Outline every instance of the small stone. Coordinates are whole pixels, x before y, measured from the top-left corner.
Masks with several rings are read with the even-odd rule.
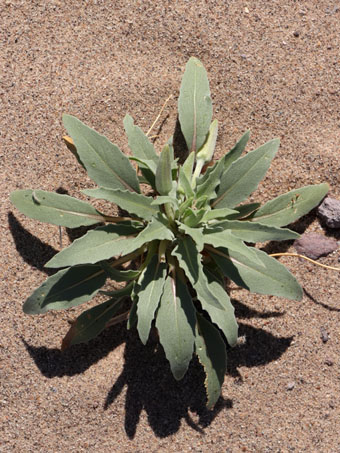
[[[329,340],[329,335],[325,328],[324,327],[320,327],[320,331],[321,335],[320,336],[324,344],[325,343]]]
[[[332,360],[327,358],[328,359],[325,359],[324,363],[328,366],[333,366],[334,364],[334,362]]]
[[[295,382],[291,381],[293,382],[288,383],[286,387],[287,390],[289,391],[293,390],[295,386]]]
[[[293,35],[295,36],[293,37],[299,37],[300,36],[300,32],[298,31],[294,31]]]
[[[306,256],[312,259],[317,259],[322,256],[326,256],[334,251],[338,248],[338,242],[333,238],[329,238],[317,233],[307,233],[302,235],[299,239],[295,240],[294,247],[298,253]]]
[[[330,197],[326,197],[317,209],[318,215],[323,222],[324,222],[327,227],[337,229],[335,228],[340,228],[340,201],[336,199]]]

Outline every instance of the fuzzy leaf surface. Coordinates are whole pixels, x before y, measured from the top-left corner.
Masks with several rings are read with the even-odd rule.
[[[107,276],[103,269],[98,265],[85,265],[64,269],[51,276],[38,288],[31,295],[25,302],[23,306],[23,311],[27,314],[40,314],[52,309],[57,310],[64,309],[76,306],[88,301],[93,298],[106,281]]]
[[[274,199],[269,201],[258,210],[254,214],[250,220],[253,222],[259,222],[262,224],[278,227],[288,225],[307,213],[321,202],[321,201],[326,195],[329,189],[328,184],[324,183],[323,184],[306,186],[299,189],[293,190]]]
[[[105,137],[83,123],[75,117],[68,115],[63,115],[63,122],[66,129],[73,140],[80,159],[86,168],[89,175],[99,186],[109,188],[126,190],[140,192],[139,184],[136,172],[130,162],[127,156],[124,155],[117,146],[113,144]]]
[[[224,381],[227,365],[227,357],[225,344],[218,330],[202,316],[197,312],[197,320],[195,340],[195,352],[198,357],[200,362],[204,368],[205,374],[206,374],[205,385],[207,396],[207,408],[210,409],[215,405],[221,393],[221,388]]]
[[[221,174],[222,174],[224,166],[223,164],[223,160],[219,160],[213,167],[210,172],[206,172],[200,179],[197,185],[196,192],[196,197],[198,198],[202,196],[206,196],[208,201],[216,197],[215,189],[220,183]]]
[[[248,153],[247,155],[233,162],[231,166],[221,175],[221,182],[217,192],[217,197],[213,202],[212,206],[218,208],[222,208],[226,207],[233,208],[246,199],[256,188],[265,175],[269,167],[271,162],[279,148],[279,140],[275,139],[268,142],[257,149]]]
[[[218,131],[218,121],[216,118],[211,124],[209,128],[209,131],[207,139],[204,144],[199,150],[196,155],[196,162],[201,161],[204,163],[210,162],[213,156],[215,149]]]
[[[236,221],[224,220],[219,222],[214,223],[212,227],[213,229],[230,230],[233,236],[245,241],[254,243],[258,242],[273,241],[279,241],[300,238],[299,234],[286,228],[280,228],[247,221]],[[223,247],[227,247],[226,243]]]
[[[87,226],[102,222],[105,222],[105,217],[92,206],[85,202],[66,195],[49,192],[41,190],[18,190],[11,193],[10,198],[11,202],[15,205],[18,210],[29,217],[40,221],[71,228],[75,228],[81,226]]]
[[[158,260],[158,256],[154,256],[149,264],[145,269],[139,282],[137,309],[137,319],[138,317],[137,329],[141,340],[144,345],[148,339],[152,321],[153,320],[161,298],[166,277],[167,265],[166,263],[160,263]]]
[[[168,276],[165,281],[161,300],[156,319],[156,326],[158,330],[161,343],[163,347],[173,375],[177,381],[182,379],[187,370],[193,354],[195,337],[194,335],[196,319],[195,318],[195,309],[186,285],[179,280],[175,281],[172,277]]]
[[[157,191],[161,195],[167,195],[171,192],[172,188],[172,161],[173,163],[172,154],[169,145],[165,145],[160,155],[159,161],[157,166],[155,182]]]
[[[196,57],[191,57],[186,65],[185,72],[182,79],[178,104],[179,120],[181,127],[189,152],[198,151],[204,143],[207,137],[212,117],[212,104],[210,94],[209,83],[206,71],[201,62]]]
[[[254,212],[261,206],[260,203],[250,203],[242,205],[241,205],[234,208],[236,212],[227,216],[229,221],[230,220],[234,220],[247,218],[251,214]]]
[[[250,132],[248,129],[238,141],[232,149],[223,157],[224,165],[224,169],[227,170],[233,162],[239,158],[244,150],[248,142],[250,136]]]
[[[259,264],[261,267],[262,262],[257,256],[253,249],[245,245],[241,239],[233,235],[233,233],[229,230],[223,230],[219,231],[215,229],[205,229],[204,232],[204,243],[212,245],[216,248],[220,247],[224,247],[228,249],[228,250],[232,250],[241,254],[248,258],[252,262]]]
[[[153,199],[144,195],[129,191],[125,190],[125,191],[118,189],[98,188],[100,189],[86,189],[82,191],[85,194],[92,197],[100,199],[104,199],[111,202],[117,204],[121,208],[127,211],[131,214],[135,215],[146,220],[149,220],[159,212],[159,207],[152,205]]]
[[[123,122],[126,133],[128,137],[128,143],[134,157],[141,159],[149,160],[154,162],[156,167],[158,162],[159,158],[156,152],[153,145],[148,138],[140,128],[134,124],[133,118],[129,115],[126,115]]]
[[[209,249],[209,253],[225,275],[235,282],[238,285],[249,290],[251,292],[262,294],[269,294],[293,300],[301,300],[303,294],[301,287],[293,275],[289,272],[287,268],[274,258],[269,256],[264,252],[253,248],[254,251],[262,261],[263,267],[248,260],[245,256],[230,250],[231,251],[221,248],[217,250]]]
[[[126,252],[127,247],[131,248],[133,242],[133,238],[127,238],[128,235],[137,234],[140,230],[130,227],[119,225],[105,225],[107,226],[97,228],[89,232],[85,235],[76,240],[69,246],[65,249],[61,251],[50,260],[45,266],[53,268],[72,266],[79,264],[83,264],[96,263],[100,261],[108,259]],[[138,248],[137,246],[134,250]]]
[[[215,209],[207,210],[202,219],[201,222],[204,223],[208,222],[212,220],[223,218],[229,216],[233,214],[238,214],[238,211],[227,208],[224,208],[220,209]]]
[[[87,342],[96,337],[105,329],[107,323],[119,310],[123,301],[123,298],[119,299],[111,299],[99,305],[93,307],[83,312],[76,320],[74,324],[73,324],[64,338],[62,344],[62,351],[72,345]]]

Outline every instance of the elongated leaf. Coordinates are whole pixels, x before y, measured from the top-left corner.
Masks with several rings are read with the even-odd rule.
[[[67,195],[63,195],[40,190],[18,190],[11,193],[10,198],[11,202],[15,205],[18,210],[29,217],[40,221],[71,228],[75,228],[81,226],[87,226],[106,221],[105,216],[87,203],[76,199]]]
[[[236,345],[238,337],[238,325],[235,316],[235,311],[228,294],[219,280],[217,275],[204,266],[204,273],[207,278],[210,292],[218,299],[223,307],[223,311],[213,305],[208,303],[205,301],[201,302],[202,308],[206,310],[212,322],[218,326],[227,340],[229,345],[232,347]]]
[[[153,320],[160,301],[166,276],[167,267],[167,263],[160,263],[158,260],[158,256],[154,256],[149,264],[145,269],[139,282],[140,288],[138,292],[137,314],[138,320],[137,328],[138,330],[139,336],[143,344],[146,344],[148,339],[152,321]]]
[[[163,347],[171,368],[172,373],[176,380],[182,379],[187,370],[193,354],[195,335],[194,337],[195,327],[195,309],[186,285],[177,279],[176,283],[169,275],[165,281],[161,300],[156,319],[156,326],[158,330],[161,343]]]
[[[224,169],[227,170],[233,162],[239,158],[244,150],[246,146],[250,136],[250,132],[249,130],[244,133],[244,134],[230,151],[223,157],[224,165]]]
[[[238,211],[227,208],[224,208],[220,209],[212,209],[206,212],[203,217],[201,221],[203,223],[208,222],[212,220],[223,218],[224,218],[233,214],[238,214]]]
[[[217,197],[211,206],[218,208],[228,207],[233,208],[246,199],[257,187],[259,183],[263,178],[267,171],[271,162],[279,148],[279,139],[274,139],[261,146],[260,148],[250,152],[245,156],[235,161],[222,175],[220,185],[217,192]]]
[[[178,189],[180,193],[185,194],[187,198],[190,197],[194,196],[194,193],[189,180],[186,175],[184,170],[183,167],[180,167],[179,170],[179,180]]]
[[[230,230],[232,235],[245,241],[254,243],[268,241],[279,241],[283,240],[296,239],[301,236],[297,233],[285,228],[280,228],[247,221],[237,221],[222,220],[224,221],[217,222],[213,224],[213,229]],[[225,243],[224,247],[228,247]]]
[[[157,166],[157,162],[156,164],[153,160],[143,159],[134,157],[130,157],[128,158],[132,161],[135,161],[138,165],[140,169],[146,169],[150,170],[155,176]]]
[[[169,145],[165,145],[161,153],[157,167],[156,171],[156,175],[155,182],[157,190],[160,195],[167,195],[171,192],[172,188],[172,172],[171,167],[173,160],[171,156],[171,153]]]
[[[212,293],[209,289],[207,278],[203,271],[203,266],[201,262],[201,255],[198,251],[198,249],[191,237],[186,236],[182,238],[178,238],[177,245],[171,254],[177,258],[180,266],[184,271],[186,276],[192,285],[196,292],[198,297],[202,304],[207,303],[223,311],[223,304]]]
[[[207,139],[203,146],[200,148],[196,155],[196,160],[198,166],[199,162],[206,163],[210,162],[212,160],[215,149],[218,132],[218,121],[216,118],[211,124],[209,128],[209,134]]]
[[[204,208],[197,210],[188,207],[184,215],[184,220],[183,220],[186,225],[193,228],[197,226],[201,221],[204,215],[205,215],[206,209]]]
[[[198,357],[200,362],[204,368],[205,374],[206,374],[205,385],[207,396],[207,408],[210,409],[215,405],[221,393],[221,389],[226,371],[227,365],[227,357],[225,344],[220,334],[216,328],[202,316],[197,313],[197,320],[195,340],[195,352]]]
[[[154,218],[147,226],[146,228],[139,233],[137,237],[132,241],[130,245],[125,252],[125,254],[129,253],[143,246],[144,244],[149,243],[155,240],[167,240],[172,241],[174,237],[173,233],[168,227],[165,221],[159,216],[158,219]]]
[[[188,235],[193,239],[196,244],[198,252],[201,252],[204,247],[204,241],[203,228],[192,228],[182,223],[178,222],[178,227],[180,232],[183,232]]]
[[[210,172],[205,174],[200,180],[197,185],[196,192],[196,197],[206,196],[208,201],[216,197],[216,193],[215,191],[216,187],[220,184],[220,180],[224,165],[223,164],[223,160],[219,160]]]
[[[268,294],[295,300],[301,300],[303,294],[302,289],[293,275],[280,262],[257,249],[253,249],[263,263],[262,267],[248,260],[245,256],[230,250],[229,252],[225,249],[221,248],[217,250],[209,249],[209,253],[225,275],[231,279],[238,285],[249,290],[249,291],[261,294]]]
[[[127,211],[131,214],[137,215],[139,217],[144,219],[149,220],[159,212],[159,208],[152,205],[153,198],[147,197],[143,195],[132,192],[126,190],[124,191],[117,189],[100,188],[98,189],[88,189],[81,191],[85,194],[92,197],[106,200],[112,202],[116,204],[121,208]]]
[[[158,196],[152,201],[151,205],[153,206],[157,206],[162,205],[166,203],[171,203],[176,210],[178,207],[178,202],[177,198],[172,197],[168,196]]]
[[[111,299],[101,304],[91,308],[82,313],[76,320],[74,324],[73,324],[64,338],[62,344],[62,351],[72,345],[87,342],[96,337],[104,330],[109,320],[117,313],[121,306],[124,298],[119,299]]]
[[[154,162],[155,168],[158,163],[159,157],[156,152],[153,145],[148,138],[144,133],[138,126],[134,125],[134,121],[130,115],[126,115],[124,119],[124,126],[126,133],[128,137],[128,143],[134,157],[141,159],[149,160]]]
[[[86,169],[80,159],[73,141],[71,137],[65,136],[63,136],[63,140],[69,150],[74,156],[77,160],[80,165],[81,165]]]
[[[206,140],[212,116],[212,101],[211,103],[209,84],[207,74],[202,64],[197,58],[191,57],[186,65],[185,72],[182,79],[178,104],[179,120],[183,134],[185,138],[189,152],[199,150]]]
[[[113,267],[112,266],[113,263],[109,264],[107,261],[103,261],[99,263],[104,270],[111,279],[117,282],[129,281],[132,280],[137,279],[141,272],[142,271],[129,269],[127,270],[120,270]]]
[[[117,146],[113,144],[104,136],[87,126],[75,117],[68,115],[63,115],[63,122],[66,129],[73,140],[80,159],[86,168],[89,175],[98,185],[102,187],[140,192],[139,183],[136,173],[127,156],[124,155]]]
[[[259,222],[262,224],[281,227],[280,226],[288,225],[307,213],[321,202],[321,201],[326,195],[329,189],[329,185],[325,183],[323,184],[306,186],[298,189],[293,190],[274,199],[268,202],[257,211],[254,214],[250,220],[253,222]]]
[[[204,243],[212,245],[216,248],[220,247],[224,247],[228,249],[228,250],[232,250],[241,254],[248,258],[251,262],[256,263],[261,266],[262,262],[257,256],[253,249],[245,245],[242,240],[235,236],[233,234],[230,230],[225,229],[220,231],[216,229],[205,229],[204,232]]]
[[[66,269],[60,271],[50,277],[38,288],[31,295],[24,304],[23,311],[27,314],[40,314],[52,309],[57,310],[64,309],[76,306],[88,301],[93,298],[106,281],[107,275],[101,267],[97,265],[86,265],[84,266],[79,266]]]
[[[260,203],[250,203],[248,204],[241,205],[239,206],[234,208],[236,212],[227,216],[228,221],[229,220],[234,220],[247,218],[248,216],[254,212],[260,207]]]
[[[131,249],[133,238],[127,238],[128,235],[137,234],[140,230],[130,227],[115,225],[107,225],[88,232],[87,234],[76,240],[68,247],[60,252],[51,259],[45,266],[53,268],[72,266],[79,264],[83,264],[94,263],[112,258],[126,252],[127,248]],[[137,246],[134,250],[140,247]]]
[[[193,167],[195,160],[195,152],[191,152],[181,167],[188,181],[190,182],[191,180],[192,175],[193,171]]]
[[[200,255],[191,239],[186,237],[178,241],[178,245],[172,254],[176,256],[180,266],[184,271],[186,275],[196,292],[202,307],[209,315],[212,322],[218,326],[224,334],[231,346],[235,345],[237,338],[238,328],[234,313],[234,309],[231,303],[228,295],[218,282],[214,280],[207,270],[204,271],[203,266],[200,260]]]

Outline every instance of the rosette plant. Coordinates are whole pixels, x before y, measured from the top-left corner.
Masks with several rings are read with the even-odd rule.
[[[128,114],[124,122],[132,157],[125,155],[105,137],[72,116],[64,115],[63,122],[73,144],[70,148],[99,188],[83,190],[87,196],[111,202],[130,214],[122,217],[100,212],[88,203],[65,195],[38,190],[17,190],[11,194],[11,202],[25,215],[38,220],[70,228],[100,224],[53,257],[45,267],[61,269],[45,281],[24,303],[23,310],[29,314],[40,314],[50,310],[66,309],[89,301],[99,292],[109,299],[83,312],[74,323],[64,340],[64,347],[91,340],[116,319],[127,319],[128,329],[136,326],[141,342],[147,344],[151,327],[155,326],[175,380],[182,379],[195,353],[206,372],[207,406],[212,407],[219,397],[226,370],[226,341],[231,347],[237,343],[238,329],[232,304],[224,286],[225,277],[251,292],[298,300],[302,298],[302,290],[296,279],[279,261],[253,246],[256,242],[290,240],[300,235],[284,227],[308,212],[319,203],[328,191],[327,184],[303,187],[280,196],[262,205],[246,201],[264,176],[279,147],[279,140],[274,139],[241,157],[249,138],[249,132],[245,133],[230,151],[212,163],[219,123],[212,121],[212,104],[206,70],[197,58],[189,58],[182,81],[178,103],[178,120],[187,147],[179,149],[171,137],[159,154],[153,144]],[[124,286],[112,291],[104,290],[107,280],[126,282]],[[121,313],[127,298],[131,304],[129,312]]]

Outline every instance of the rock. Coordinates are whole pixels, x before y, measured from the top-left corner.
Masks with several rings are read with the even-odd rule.
[[[326,197],[317,209],[318,215],[322,221],[324,221],[325,225],[330,228],[340,228],[340,201],[336,199],[330,197]]]
[[[295,382],[291,381],[293,382],[289,382],[286,387],[287,390],[289,391],[293,390],[295,386]]]
[[[325,328],[324,327],[320,327],[320,336],[323,343],[326,343],[329,339],[329,335]]]
[[[317,259],[322,256],[326,256],[334,251],[338,248],[338,242],[333,238],[329,238],[317,233],[307,233],[302,235],[299,239],[295,240],[294,247],[298,253],[306,256],[312,259]]]

